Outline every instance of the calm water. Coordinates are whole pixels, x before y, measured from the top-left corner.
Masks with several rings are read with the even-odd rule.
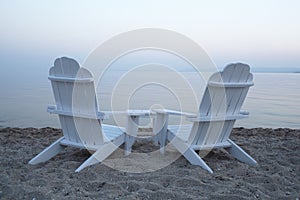
[[[241,120],[236,123],[236,126],[250,127],[270,127],[274,128],[279,127],[300,128],[300,74],[284,73],[255,73],[254,78],[255,85],[251,88],[242,109],[250,111],[250,118]],[[59,127],[58,119],[56,115],[51,115],[46,112],[47,104],[54,104],[50,83],[47,79],[47,74],[43,74],[37,79],[33,79],[29,80],[20,78],[18,82],[11,81],[11,85],[7,85],[7,81],[1,83],[0,89],[1,93],[0,104],[0,127],[43,127],[48,126]],[[176,96],[163,88],[158,86],[147,86],[136,90],[128,100],[127,95],[122,88],[128,85],[123,84],[121,88],[117,88],[114,98],[113,107],[118,110],[118,106],[127,105],[132,109],[150,108],[154,104],[162,104],[168,108],[177,108],[181,106],[176,100]],[[111,92],[111,84],[115,78],[111,78],[104,80],[101,89],[97,90],[100,107],[104,110],[109,110],[111,106],[110,96]],[[177,88],[177,91],[185,103],[184,110],[191,112],[198,105],[193,101],[189,102],[185,88]],[[201,95],[205,85],[200,81],[191,73],[187,75],[192,82],[199,85],[199,92],[197,98],[201,100]],[[157,74],[156,77],[165,75]],[[164,77],[167,81],[168,77]]]

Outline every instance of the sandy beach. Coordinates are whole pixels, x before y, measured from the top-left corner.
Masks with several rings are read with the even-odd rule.
[[[73,172],[81,163],[89,157],[89,151],[67,147],[63,152],[47,162],[33,166],[29,165],[28,161],[62,135],[61,130],[52,128],[28,128],[24,129],[16,128],[1,128],[0,133],[0,199],[135,199],[299,199],[300,189],[300,130],[284,129],[267,129],[257,128],[253,129],[235,128],[231,138],[257,160],[259,166],[253,167],[247,165],[236,160],[229,155],[220,150],[210,152],[204,159],[213,170],[215,174],[210,174],[202,168],[189,164],[182,156],[170,165],[157,171],[145,173],[128,173],[113,169],[104,164],[99,164],[89,167],[78,173]],[[135,143],[133,152],[144,152],[155,147],[151,142],[142,140]]]

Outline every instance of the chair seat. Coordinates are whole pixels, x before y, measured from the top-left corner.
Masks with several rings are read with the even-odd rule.
[[[184,142],[188,142],[189,135],[191,131],[192,125],[171,125],[173,126],[168,126],[168,130],[178,137],[179,138]],[[205,144],[199,145],[191,145],[190,147],[195,150],[199,150],[210,149],[214,148],[215,149],[229,147],[232,145],[227,141],[224,141],[222,142],[212,144],[204,145]]]
[[[102,124],[102,130],[104,138],[105,143],[108,142],[109,142],[120,136],[125,133],[125,128],[109,125],[105,124]]]
[[[179,137],[182,141],[187,142],[190,134],[191,133],[192,125],[190,124],[186,124],[188,125],[169,125],[168,127],[168,131],[172,132],[177,137]]]
[[[125,133],[125,129],[124,128],[110,125],[102,124],[102,131],[104,138],[104,143],[108,143],[113,141],[114,140],[118,137]],[[86,149],[90,150],[95,151],[101,147],[101,145],[90,145],[80,143],[82,142],[77,142],[71,141],[65,138],[59,142],[61,144],[65,146],[72,146],[78,148]]]

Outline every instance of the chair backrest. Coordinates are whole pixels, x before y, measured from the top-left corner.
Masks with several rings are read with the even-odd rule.
[[[55,100],[61,126],[64,136],[67,140],[71,142],[89,146],[95,146],[103,143],[103,138],[101,125],[101,121],[96,118],[98,112],[96,95],[93,78],[92,74],[87,69],[81,68],[77,62],[73,59],[63,57],[55,60],[54,65],[49,72],[49,78],[51,82]]]
[[[212,75],[209,80],[200,105],[199,108],[199,117],[206,118],[211,120],[200,122],[195,122],[193,126],[192,132],[189,138],[190,142],[196,145],[211,145],[224,142],[228,140],[234,124],[236,120],[234,116],[238,115],[242,106],[249,89],[249,87],[253,85],[253,76],[250,72],[250,68],[248,65],[240,63],[227,65],[222,72],[218,72]]]

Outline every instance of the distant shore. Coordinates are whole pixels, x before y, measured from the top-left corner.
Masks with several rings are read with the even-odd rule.
[[[259,166],[252,167],[238,161],[220,150],[210,152],[204,159],[213,170],[215,174],[210,174],[201,168],[191,165],[182,156],[170,165],[154,172],[133,174],[112,169],[103,164],[99,164],[89,167],[78,173],[73,172],[90,154],[86,151],[68,147],[63,152],[47,162],[34,166],[28,165],[28,161],[38,153],[62,135],[61,130],[49,127],[45,128],[0,128],[0,199],[59,199],[63,198],[72,199],[78,198],[83,199],[197,199],[201,198],[206,199],[296,199],[300,196],[300,130],[286,129],[271,129],[255,128],[251,129],[235,128],[232,134],[232,139],[236,142],[258,161]],[[145,152],[155,147],[151,142],[140,140],[133,147],[133,152]]]

